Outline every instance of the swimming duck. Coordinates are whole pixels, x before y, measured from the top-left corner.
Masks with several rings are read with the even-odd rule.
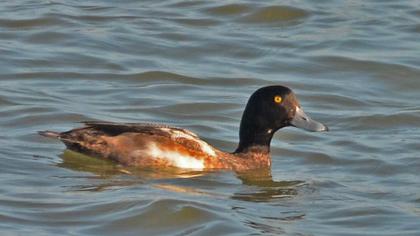
[[[271,167],[270,143],[274,133],[283,127],[292,126],[311,131],[327,131],[328,127],[314,120],[305,114],[293,92],[289,88],[282,86],[267,86],[259,89],[252,94],[248,101],[240,123],[239,142],[237,149],[231,153],[224,152],[210,145],[201,139],[194,133],[188,130],[164,125],[136,123],[121,123],[90,121],[84,122],[85,126],[65,132],[43,131],[38,133],[44,136],[59,139],[71,150],[89,155],[110,159],[125,166],[149,167],[154,168],[171,167],[186,168],[198,170],[219,169],[228,169],[238,171]]]

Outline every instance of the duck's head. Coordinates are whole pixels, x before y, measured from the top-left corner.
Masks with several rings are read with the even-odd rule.
[[[256,146],[264,146],[269,147],[273,134],[278,130],[284,127],[292,126],[306,130],[315,132],[328,130],[327,126],[312,119],[307,115],[305,114],[292,90],[283,86],[267,86],[259,89],[253,93],[249,99],[242,117],[240,128],[240,142],[236,152],[245,152],[249,147]]]

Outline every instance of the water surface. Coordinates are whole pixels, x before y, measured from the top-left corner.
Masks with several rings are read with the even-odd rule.
[[[90,0],[86,1],[2,1],[0,6],[0,229],[3,235],[163,235],[420,235],[420,158],[419,154],[420,98],[420,7],[417,1],[299,1],[266,1],[259,3],[252,1],[230,1],[225,3],[210,1],[126,1],[122,2]],[[261,171],[240,175],[230,172],[210,172],[135,170],[65,150],[61,143],[38,136],[35,131],[49,129],[63,131],[80,125],[82,120],[103,120],[121,122],[159,122],[190,129],[215,146],[227,151],[235,150],[240,118],[249,95],[257,88],[273,84],[284,84],[294,89],[307,113],[328,125],[332,131],[325,133],[309,133],[289,127],[275,134],[272,146],[273,165],[271,172]]]

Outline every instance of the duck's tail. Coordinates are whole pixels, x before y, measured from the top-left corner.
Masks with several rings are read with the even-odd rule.
[[[62,135],[58,132],[52,131],[48,131],[48,130],[46,131],[38,131],[38,134],[45,137],[54,138],[59,139],[61,136]]]

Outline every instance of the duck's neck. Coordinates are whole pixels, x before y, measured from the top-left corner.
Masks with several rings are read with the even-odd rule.
[[[257,149],[269,153],[270,151],[270,146],[271,140],[275,131],[271,129],[266,129],[260,128],[252,124],[247,124],[241,121],[241,125],[239,135],[240,140],[237,148],[234,153],[244,153],[251,152]]]

